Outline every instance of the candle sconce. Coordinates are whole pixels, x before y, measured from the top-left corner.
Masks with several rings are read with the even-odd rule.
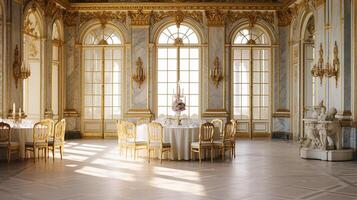
[[[322,80],[325,73],[324,69],[323,68],[323,53],[322,44],[320,44],[319,56],[318,63],[313,65],[312,70],[311,68],[311,72],[312,76],[317,78],[318,76],[320,79],[320,84],[322,84]]]
[[[214,63],[214,65],[213,69],[210,70],[210,77],[212,81],[213,81],[217,89],[219,84],[223,79],[223,76],[220,69],[219,59],[220,58],[216,57]]]
[[[338,48],[337,43],[335,40],[335,44],[333,52],[334,56],[333,60],[332,65],[328,62],[327,61],[326,66],[324,70],[324,75],[329,78],[334,77],[335,77],[336,83],[337,86],[338,75],[340,67],[340,62],[338,56]]]
[[[146,78],[145,76],[143,66],[142,68],[143,63],[141,57],[138,57],[136,63],[136,72],[132,77],[133,80],[137,83],[139,88],[141,88],[142,83],[144,82]]]
[[[18,81],[20,80],[24,80],[28,78],[31,74],[30,68],[26,67],[23,61],[21,65],[21,61],[19,53],[18,47],[16,44],[14,56],[13,69],[13,75],[15,79],[15,85],[17,89],[18,87]]]

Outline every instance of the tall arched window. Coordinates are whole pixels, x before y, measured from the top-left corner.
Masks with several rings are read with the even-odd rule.
[[[31,71],[31,75],[28,79],[24,80],[23,89],[23,109],[28,114],[28,118],[37,120],[40,119],[43,114],[41,113],[42,91],[41,93],[42,76],[41,57],[42,59],[41,42],[42,34],[41,27],[41,19],[37,11],[33,9],[29,9],[25,16],[24,27],[24,59],[23,63],[29,67]]]
[[[62,50],[62,39],[60,36],[60,32],[59,21],[57,21],[53,24],[52,37],[52,91],[52,106],[53,116],[56,120],[59,116],[59,112],[61,100],[61,92],[59,91],[61,83],[61,72]]]
[[[121,118],[121,86],[123,58],[123,45],[121,37],[118,31],[114,27],[107,25],[105,27],[98,25],[87,32],[84,38],[83,45],[83,66],[84,104],[84,132],[101,133],[104,138],[104,133],[115,132],[115,125],[116,120]]]
[[[161,31],[158,38],[157,45],[157,113],[158,117],[172,116],[176,114],[172,110],[173,95],[176,94],[176,87],[179,81],[184,97],[184,101],[186,104],[186,110],[180,115],[197,118],[199,116],[200,74],[200,55],[199,38],[195,31],[190,27],[186,25],[180,25],[179,27],[175,25],[170,25]]]
[[[270,72],[271,64],[271,47],[269,38],[264,31],[257,27],[247,27],[239,30],[233,40],[233,89],[233,117],[238,120],[238,132],[249,134],[251,136],[263,133],[270,133]]]

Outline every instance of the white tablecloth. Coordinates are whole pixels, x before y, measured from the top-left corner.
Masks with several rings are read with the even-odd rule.
[[[11,137],[12,141],[20,143],[19,144],[20,154],[20,158],[24,158],[25,156],[25,143],[28,142],[33,142],[33,129],[31,128],[12,128],[12,133]]]
[[[25,143],[28,142],[32,142],[33,140],[33,122],[29,120],[22,120],[22,121],[18,123],[14,123],[13,120],[4,119],[0,121],[10,124],[11,128],[11,141],[20,143],[19,144],[20,152],[20,158],[24,158],[25,156]],[[5,159],[6,157],[6,153],[4,158],[4,156],[1,156],[1,159]],[[11,155],[15,158],[15,154]]]
[[[171,155],[172,155],[171,159],[176,160],[190,160],[190,148],[191,142],[198,141],[199,137],[199,127],[195,126],[171,126],[169,127],[165,126],[164,129],[163,141],[169,143],[171,143]],[[137,128],[137,140],[140,141],[147,141],[148,137],[147,129],[147,125],[143,124],[144,125],[139,125]],[[219,134],[215,134],[215,137],[219,137]]]

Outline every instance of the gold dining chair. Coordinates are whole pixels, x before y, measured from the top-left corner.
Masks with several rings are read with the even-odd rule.
[[[155,122],[151,122],[148,126],[148,141],[147,145],[148,157],[148,161],[150,164],[150,152],[153,150],[155,153],[155,149],[159,149],[160,155],[160,163],[162,163],[162,157],[163,153],[168,152],[168,154],[171,150],[171,144],[169,143],[164,143],[163,140],[163,126],[159,123]]]
[[[125,121],[123,120],[118,120],[117,123],[117,131],[118,147],[119,151],[121,157],[122,154],[122,150],[124,149],[125,138],[124,131],[125,125]]]
[[[148,118],[139,118],[136,122],[136,126],[137,126],[144,124],[149,124],[150,123],[150,119]]]
[[[42,121],[40,122],[47,123],[50,125],[49,136],[49,141],[52,141],[54,137],[53,138],[54,134],[54,127],[55,123],[54,120],[50,119],[42,119],[44,120],[40,120]]]
[[[62,160],[64,149],[64,141],[65,135],[66,123],[65,119],[61,119],[63,120],[57,122],[54,127],[54,131],[53,138],[52,140],[48,142],[48,149],[52,151],[53,161],[55,160],[55,150],[57,147],[60,151],[60,155],[61,159]]]
[[[212,143],[214,143],[214,148],[217,149],[221,150],[222,158],[223,161],[225,158],[225,153],[226,151],[230,151],[230,154],[233,158],[233,148],[232,137],[234,137],[234,126],[232,122],[227,122],[225,125],[225,127],[223,133],[223,137],[218,140],[216,140]]]
[[[46,155],[48,151],[48,139],[50,134],[53,129],[50,125],[54,124],[47,120],[43,120],[35,124],[33,128],[33,142],[26,142],[25,145],[25,156],[27,159],[27,153],[28,151],[32,151],[34,155],[34,162],[36,162],[36,150],[38,155],[39,154],[39,150],[45,151],[44,153],[45,161],[47,161],[47,157]]]
[[[215,127],[216,128],[219,130],[219,134],[220,138],[222,137],[223,133],[223,124],[224,126],[223,120],[219,119],[213,119],[211,122]]]
[[[11,160],[11,156],[12,152],[16,152],[16,150],[19,154],[19,159],[20,157],[19,143],[11,141],[11,128],[9,124],[2,122],[0,122],[0,149],[6,149],[7,151],[7,161],[10,162]]]
[[[235,159],[236,155],[236,147],[237,131],[237,121],[233,119],[230,120],[230,121],[233,125],[233,134],[231,138],[233,140],[231,141],[232,143],[233,148],[232,155]]]
[[[138,150],[147,149],[147,142],[145,141],[137,141],[136,132],[136,127],[135,123],[129,122],[125,122],[124,125],[124,134],[125,138],[124,147],[125,145],[126,159],[127,157],[127,153],[128,149],[133,149],[134,151],[134,161],[136,158],[136,151]]]
[[[213,162],[213,142],[214,130],[215,128],[213,124],[208,122],[207,122],[203,124],[202,124],[199,129],[199,141],[197,142],[192,142],[191,145],[191,160],[193,157],[193,153],[198,153],[199,157],[199,161],[201,164],[201,156],[202,150],[206,150],[206,149],[210,150],[211,162]]]

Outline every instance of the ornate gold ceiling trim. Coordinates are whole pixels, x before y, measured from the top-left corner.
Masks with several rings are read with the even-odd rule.
[[[70,10],[77,11],[82,11],[86,10],[91,11],[99,11],[103,10],[107,11],[114,10],[212,10],[216,9],[225,10],[277,10],[281,7],[281,3],[259,3],[257,6],[257,3],[235,3],[213,2],[206,2],[204,3],[200,2],[168,3],[159,3],[137,2],[131,3],[74,3],[70,4]]]

